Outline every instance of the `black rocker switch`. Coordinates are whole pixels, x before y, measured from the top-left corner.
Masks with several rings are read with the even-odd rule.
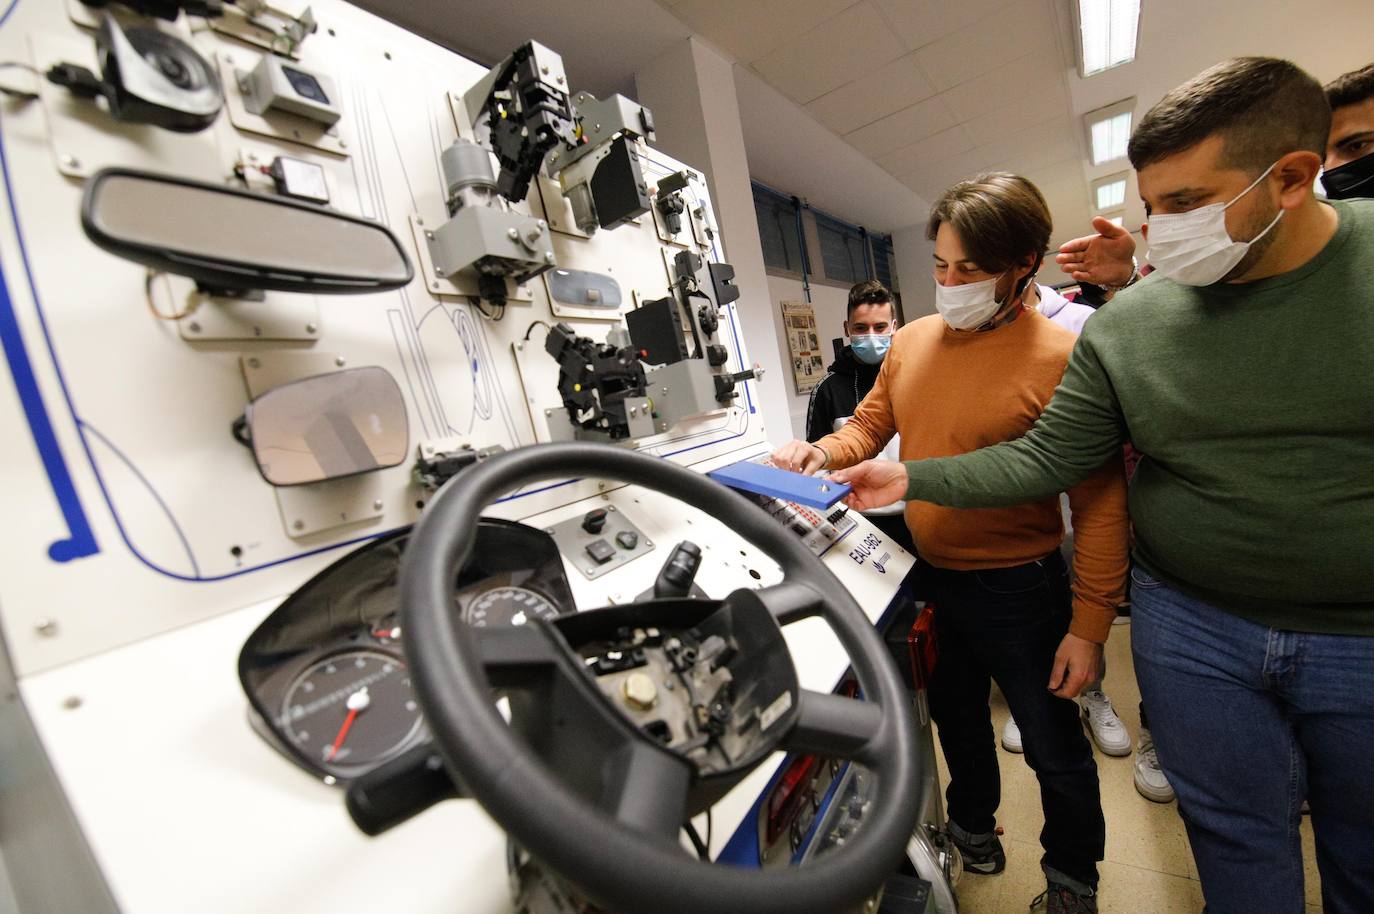
[[[701,549],[690,541],[683,541],[675,547],[657,576],[653,588],[653,594],[656,598],[689,596],[692,590],[693,582],[701,561]]]
[[[590,534],[599,534],[605,526],[607,518],[607,511],[604,509],[594,509],[586,513],[583,518],[581,526],[583,530]]]
[[[586,553],[598,564],[604,564],[611,560],[615,555],[615,549],[604,539],[597,539],[586,546]]]

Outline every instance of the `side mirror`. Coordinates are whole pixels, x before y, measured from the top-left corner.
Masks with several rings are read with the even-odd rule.
[[[180,177],[109,167],[89,177],[82,200],[82,226],[90,240],[106,251],[157,270],[194,279],[207,291],[232,294],[253,290],[338,294],[378,292],[403,287],[413,279],[413,266],[397,238],[385,225],[313,204]]]
[[[406,458],[409,449],[408,418],[401,389],[391,374],[381,367],[369,366],[312,376],[273,388],[249,403],[243,416],[233,426],[234,436],[252,450],[260,473],[272,486],[295,486],[397,466]]]

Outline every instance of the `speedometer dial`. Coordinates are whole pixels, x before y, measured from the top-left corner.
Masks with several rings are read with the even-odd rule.
[[[479,627],[496,627],[512,625],[521,625],[534,618],[552,620],[560,615],[555,605],[539,593],[519,586],[501,586],[476,594],[467,602],[463,618],[468,624]]]
[[[283,732],[304,756],[326,774],[341,778],[352,778],[393,757],[411,744],[421,728],[421,715],[411,687],[410,675],[401,659],[387,652],[363,649],[339,652],[311,665],[298,676],[286,692],[279,723]]]

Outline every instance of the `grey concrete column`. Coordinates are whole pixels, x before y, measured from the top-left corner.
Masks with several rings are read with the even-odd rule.
[[[784,336],[780,313],[768,290],[731,62],[694,38],[688,38],[635,75],[638,100],[652,110],[655,118],[658,148],[703,172],[708,182],[728,260],[735,268],[740,293],[738,315],[750,358],[766,371],[763,382],[755,386],[757,404],[770,439],[779,444],[793,437],[785,389],[792,382],[780,354]]]

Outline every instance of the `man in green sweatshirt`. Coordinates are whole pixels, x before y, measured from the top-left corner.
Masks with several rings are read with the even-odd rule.
[[[1177,791],[1210,914],[1303,912],[1303,872],[1298,827],[1303,796],[1309,798],[1326,914],[1374,912],[1374,539],[1374,201],[1321,202],[1312,193],[1326,144],[1331,114],[1319,84],[1286,60],[1239,58],[1215,66],[1174,90],[1148,112],[1132,136],[1129,152],[1149,218],[1145,233],[1154,274],[1118,296],[1087,323],[1050,405],[1025,437],[957,457],[900,463],[871,461],[833,475],[853,486],[850,504],[862,510],[903,498],[960,507],[998,507],[1042,498],[1078,483],[1130,440],[1143,456],[1129,491],[1137,542],[1132,586],[1134,663],[1164,770]]]

